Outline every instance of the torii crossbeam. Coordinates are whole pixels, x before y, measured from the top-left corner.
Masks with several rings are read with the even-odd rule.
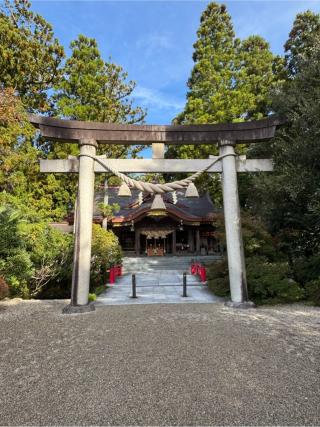
[[[243,156],[235,156],[235,145],[239,143],[251,143],[272,138],[277,126],[285,121],[275,115],[263,120],[249,122],[211,125],[156,126],[150,125],[126,125],[72,121],[30,115],[29,119],[34,126],[38,127],[43,137],[55,141],[78,143],[80,147],[80,157],[66,160],[41,160],[40,171],[47,173],[79,173],[78,199],[74,255],[71,304],[64,309],[64,313],[76,313],[94,310],[94,306],[88,303],[90,272],[94,187],[94,173],[107,173],[106,166],[123,173],[150,173],[154,172],[187,173],[196,173],[206,169],[210,173],[222,173],[223,203],[224,210],[231,299],[228,305],[242,308],[253,307],[248,297],[240,212],[237,178],[237,172],[273,171],[271,159],[247,159]],[[199,159],[164,159],[164,144],[219,144],[219,159],[212,156],[207,160]],[[104,156],[95,157],[98,144],[111,144],[152,145],[153,159],[108,159]],[[208,168],[213,163],[212,167]]]

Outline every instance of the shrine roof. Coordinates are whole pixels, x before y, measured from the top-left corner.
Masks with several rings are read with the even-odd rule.
[[[175,205],[172,193],[167,193],[162,196],[165,204],[168,215],[188,222],[205,222],[212,221],[214,217],[221,210],[215,207],[208,193],[204,193],[197,198],[189,198],[185,197],[186,189],[176,191],[177,201]],[[120,211],[112,218],[112,223],[125,223],[133,220],[137,222],[149,214],[154,197],[150,195],[145,195],[141,204],[139,206],[139,195],[140,191],[135,189],[131,189],[132,197],[119,197],[117,194],[120,187],[108,187],[108,204],[116,203],[120,205]],[[96,193],[95,200],[94,216],[97,220],[101,215],[97,205],[104,201],[104,191]]]

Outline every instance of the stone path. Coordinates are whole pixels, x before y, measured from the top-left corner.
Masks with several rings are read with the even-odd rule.
[[[183,279],[182,275],[173,271],[159,271],[151,273],[136,273],[137,295],[136,299],[131,298],[132,292],[132,276],[129,274],[117,279],[116,284],[109,288],[97,298],[97,304],[110,305],[137,304],[176,303],[199,303],[218,302],[224,300],[210,293],[206,285],[202,285],[196,277],[191,275],[187,275],[187,298],[182,297],[183,288],[182,287]]]

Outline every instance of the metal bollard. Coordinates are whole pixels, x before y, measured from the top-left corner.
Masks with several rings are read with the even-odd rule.
[[[132,274],[132,298],[137,298],[136,291],[136,275],[134,274]]]
[[[186,272],[184,272],[183,275],[183,295],[181,296],[186,297],[187,297],[187,279]]]

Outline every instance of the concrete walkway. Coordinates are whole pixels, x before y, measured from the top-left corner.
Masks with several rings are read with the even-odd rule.
[[[182,289],[183,278],[182,274],[171,271],[156,271],[152,273],[136,273],[137,295],[136,299],[131,298],[132,292],[132,278],[131,273],[117,279],[116,284],[109,288],[97,298],[97,304],[110,305],[137,304],[174,303],[210,303],[224,300],[215,296],[208,290],[207,286],[200,283],[197,277],[191,275],[187,275],[187,298],[182,297],[183,287]]]

